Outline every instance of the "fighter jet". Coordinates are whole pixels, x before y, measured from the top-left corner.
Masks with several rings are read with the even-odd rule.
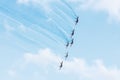
[[[71,35],[71,38],[74,34],[75,28],[74,30],[73,28]]]
[[[63,66],[63,61],[60,63],[59,69],[60,71]]]
[[[69,42],[67,42],[66,47],[66,49],[69,45]]]
[[[79,17],[77,17],[75,23],[76,26],[79,21]]]
[[[74,41],[73,37],[70,44],[72,44],[69,46],[72,46],[74,42]]]
[[[65,61],[68,57],[68,51],[65,56]]]

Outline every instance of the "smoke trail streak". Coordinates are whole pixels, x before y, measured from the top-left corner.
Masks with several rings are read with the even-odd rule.
[[[35,26],[38,28],[35,28],[31,26],[31,30],[32,29],[36,31],[41,34],[45,35],[46,36],[57,43],[61,44],[62,46],[61,42],[62,43],[59,38],[58,36],[54,35],[55,34],[48,32],[50,31],[45,30],[42,28],[38,26]],[[57,38],[56,39],[56,37],[57,37]]]
[[[66,39],[66,41],[69,41],[70,38],[68,36],[65,31],[66,30],[64,30],[57,24],[55,20],[52,20],[52,21],[60,31]]]
[[[57,39],[56,40],[51,37],[50,38],[52,38],[52,40],[53,40],[57,42],[59,41],[59,43],[61,43],[62,46],[62,42],[60,42],[59,38],[58,40]],[[60,37],[59,35],[56,35],[57,37]],[[43,28],[44,29],[44,28],[39,26],[39,28]],[[52,33],[54,36],[56,33],[54,33],[54,34]],[[31,29],[35,29],[35,27]],[[46,29],[46,31],[50,31]],[[48,35],[45,36],[49,37]],[[27,25],[29,22],[27,22]],[[47,34],[50,34],[51,32]],[[42,33],[44,35],[44,33]],[[36,25],[36,24],[33,24]],[[18,21],[19,22],[19,21]],[[29,26],[29,25],[28,25]],[[29,28],[30,28],[30,27]],[[64,39],[64,38],[63,38]]]
[[[64,41],[65,43],[68,39],[69,40],[68,36],[65,34],[64,34],[66,30],[66,33],[68,32],[67,29],[69,30],[70,31],[69,29],[71,28],[69,27],[70,28],[66,27],[66,29],[63,28],[62,30],[61,26],[64,27],[64,26],[63,25],[59,26],[58,27],[57,22],[56,25],[52,26],[49,24],[44,20],[40,21],[40,19],[36,17],[34,17],[36,13],[32,14],[27,14],[24,12],[21,13],[21,11],[23,11],[26,9],[20,10],[18,9],[20,8],[14,9],[16,8],[2,7],[0,5],[0,10],[2,10],[6,15],[10,16],[14,19],[20,22],[21,23],[26,24],[24,25],[28,25],[25,27],[28,27],[32,29],[33,29],[37,32],[34,33],[38,32],[39,32],[39,33],[49,37],[50,38],[56,42],[59,42],[57,41],[61,42],[61,45]],[[36,27],[34,27],[34,28],[28,26],[33,25],[34,25],[37,26]],[[64,12],[62,10],[58,10],[65,15],[66,16]],[[40,30],[40,33],[39,31],[39,30],[37,30],[36,29],[36,28],[37,27],[37,28],[38,29],[39,26]],[[71,11],[74,13],[72,10]],[[60,19],[59,17],[58,19]],[[62,20],[64,20],[63,18]],[[55,26],[57,25],[57,27]],[[62,35],[61,33],[62,31]],[[45,31],[42,31],[43,30]],[[53,37],[54,36],[56,37]]]
[[[33,25],[33,27],[32,26],[31,27],[29,26],[29,29],[31,28],[33,30],[34,29],[34,30],[40,30],[40,32],[39,32],[40,34],[39,35],[41,34],[48,37],[49,38],[53,40],[56,41],[56,42],[60,40],[57,40],[57,39],[55,40],[55,39],[53,39],[53,37],[51,35],[48,35],[48,34],[51,34],[48,32],[48,34],[45,33],[47,30],[44,30],[45,29],[35,25]],[[17,21],[12,18],[11,18],[8,16],[7,17],[10,18],[10,20],[12,20],[15,25],[15,23],[18,23],[19,25],[17,26],[22,25],[22,23],[20,23],[19,21]],[[17,28],[16,25],[15,28]],[[35,29],[35,28],[38,28],[38,29]],[[5,17],[5,15],[3,15]],[[14,27],[14,26],[11,26]],[[41,32],[41,31],[43,31]],[[19,29],[19,28],[18,28]],[[43,33],[44,32],[44,33]],[[54,35],[54,34],[53,34]],[[23,35],[24,36],[24,35]],[[58,36],[57,36],[58,37]],[[32,42],[31,43],[32,43]],[[60,43],[60,42],[59,43]]]
[[[50,30],[50,28],[44,26],[45,29]],[[26,22],[29,23],[33,23],[31,20],[30,22]],[[24,20],[26,21],[30,20],[31,19],[26,19],[28,20]],[[51,32],[55,34],[57,33],[53,32]],[[23,20],[25,19],[21,19]],[[44,21],[43,23],[45,23]],[[8,12],[9,12],[9,11],[8,10]],[[21,17],[20,16],[20,18],[21,18]],[[52,31],[52,30],[51,29],[51,31]],[[60,35],[59,36],[60,38]]]
[[[60,12],[61,14],[59,14],[61,18],[61,16],[65,23],[70,26],[69,28],[75,28],[72,26],[73,24],[70,23],[73,23],[73,21],[71,21],[71,18],[68,17],[67,13],[64,12],[64,11],[62,11],[61,9],[56,8],[56,10],[58,10],[57,12]],[[65,16],[63,17],[63,16]],[[67,19],[65,20],[65,19]],[[67,20],[67,21],[66,21]],[[69,23],[69,24],[68,24]]]
[[[73,13],[74,17],[77,17],[77,15],[73,9],[65,0],[60,0],[69,8],[69,10],[70,8]]]
[[[27,21],[30,20],[28,17]],[[33,23],[31,20],[30,23]],[[23,15],[21,16],[25,16],[27,15]],[[13,10],[12,9],[12,11],[13,11]],[[15,11],[14,10],[14,12],[15,12]],[[18,11],[18,13],[19,13],[19,12]],[[20,15],[21,15],[21,14],[20,13]],[[34,24],[35,24],[35,23],[34,22]],[[38,24],[38,23],[37,22],[37,24]],[[45,27],[45,26],[44,25],[44,27]]]
[[[53,12],[52,15],[50,15],[52,17],[52,20],[54,20],[57,26],[58,25],[62,30],[64,30],[65,33],[68,35],[72,29],[72,28],[68,26],[68,22],[66,22],[65,17],[63,18],[61,17],[61,15],[55,12]],[[59,19],[59,20],[58,19]],[[66,27],[65,26],[66,26]],[[68,26],[68,27],[67,26]],[[69,28],[68,27],[69,27]]]

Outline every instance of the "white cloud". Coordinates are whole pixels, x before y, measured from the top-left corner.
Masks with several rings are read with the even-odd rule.
[[[28,63],[34,63],[38,65],[40,65],[47,66],[51,64],[55,64],[59,62],[61,59],[62,58],[60,58],[54,54],[52,53],[50,49],[43,49],[45,50],[41,50],[37,53],[39,54],[36,54],[26,53],[24,56],[25,61]]]
[[[84,80],[120,80],[120,69],[116,68],[118,67],[112,67],[114,66],[109,67],[105,66],[101,60],[95,60],[92,64],[88,64],[86,61],[86,60],[78,58],[74,58],[70,61],[65,61],[63,65],[62,73],[69,75],[73,74],[73,73],[81,79],[82,78]],[[62,60],[61,58],[53,53],[52,52],[50,49],[42,49],[44,50],[40,50],[37,54],[27,53],[24,55],[24,58],[27,63],[31,63],[39,65],[43,65],[44,68],[44,66],[49,67],[50,65],[54,66],[55,65],[59,66],[58,64],[60,60]]]
[[[85,60],[77,59],[73,59],[73,61],[71,62],[67,62],[65,63],[66,73],[73,73],[81,77],[83,78],[81,79],[94,80],[119,80],[120,78],[120,70],[116,68],[113,67],[109,68],[111,67],[106,67],[101,60],[96,60],[93,64],[89,65],[87,64]]]

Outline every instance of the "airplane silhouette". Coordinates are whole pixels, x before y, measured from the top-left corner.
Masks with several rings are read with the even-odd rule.
[[[71,47],[73,45],[74,41],[74,39],[72,39],[70,45],[71,43]]]
[[[69,45],[69,42],[67,42],[66,47],[66,49]]]
[[[65,61],[68,57],[68,51],[65,56]]]
[[[60,63],[59,69],[60,71],[63,66],[63,61]]]
[[[79,21],[79,17],[77,17],[75,23],[76,26]]]
[[[71,35],[71,38],[74,34],[75,28],[74,30],[73,28]]]

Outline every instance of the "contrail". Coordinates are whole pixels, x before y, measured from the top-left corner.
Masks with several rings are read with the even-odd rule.
[[[77,17],[77,15],[73,9],[65,0],[61,0],[70,10],[71,8],[72,13],[73,11],[74,17]]]

